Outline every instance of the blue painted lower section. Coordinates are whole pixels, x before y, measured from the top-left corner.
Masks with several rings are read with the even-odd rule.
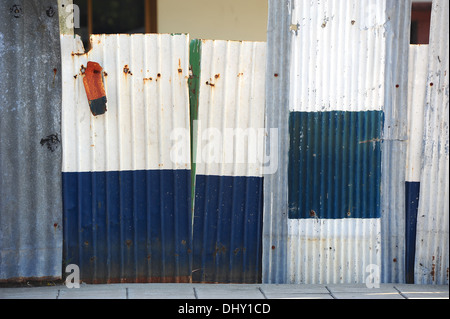
[[[262,231],[263,197],[263,177],[241,177],[196,175],[196,181],[193,244],[194,251],[193,262],[193,282],[247,283],[256,283],[261,282]]]
[[[406,283],[410,284],[414,284],[414,277],[415,255],[416,238],[417,218],[418,208],[419,202],[420,186],[420,182],[405,182],[405,202],[406,214],[405,218],[406,222],[405,236],[406,246],[406,258],[405,267],[406,279]]]
[[[64,223],[64,264],[77,264],[80,268],[81,280],[90,283],[131,282],[189,282],[191,271],[191,213],[190,202],[191,178],[189,170],[139,170],[139,171],[63,173]]]
[[[289,218],[294,219],[318,218],[327,219],[354,218],[380,218],[381,156],[381,140],[384,114],[380,111],[352,112],[333,111],[331,112],[292,112],[289,119],[290,139],[289,164],[288,168],[289,184]]]

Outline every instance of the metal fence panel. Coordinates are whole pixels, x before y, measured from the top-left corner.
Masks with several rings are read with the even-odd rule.
[[[445,0],[433,0],[428,65],[427,90],[424,118],[423,141],[423,152],[420,181],[420,193],[417,223],[416,256],[415,261],[415,282],[421,284],[449,284],[449,278],[449,140],[449,7],[449,2]]]
[[[277,147],[275,153],[270,152],[271,159],[274,159],[276,168],[273,172],[264,173],[264,208],[263,231],[263,263],[262,267],[264,283],[286,283],[287,277],[287,266],[288,202],[288,172],[289,128],[290,62],[291,39],[290,28],[291,16],[290,0],[269,0],[269,9],[267,43],[266,86],[266,129],[269,130],[266,140],[266,151],[273,149],[274,143]],[[271,129],[276,129],[278,133],[277,138],[270,133]]]
[[[2,1],[0,5],[0,89],[2,93],[0,99],[0,281],[37,280],[61,278],[62,238],[61,157],[61,138],[60,125],[61,103],[61,74],[58,11],[57,1],[48,0],[47,1]]]
[[[408,87],[408,136],[406,161],[405,196],[405,222],[406,226],[405,235],[405,281],[410,284],[414,283],[414,269],[415,257],[416,235],[417,215],[419,202],[420,186],[421,162],[423,150],[422,148],[424,119],[424,104],[425,104],[428,63],[428,45],[411,45],[409,53],[409,65],[408,72],[409,76]]]
[[[406,47],[405,36],[399,34],[407,29],[409,2],[399,5],[391,1],[330,1],[318,2],[292,1],[292,38],[290,109],[289,203],[288,271],[290,283],[345,283],[364,282],[369,273],[367,266],[382,268],[382,238],[390,241],[382,218],[390,218],[386,210],[403,214],[403,205],[387,206],[382,202],[386,193],[403,198],[404,165],[402,152],[390,154],[390,158],[386,158],[382,152],[394,148],[392,141],[404,140],[403,131],[406,127],[399,115],[405,105],[399,96],[407,91],[407,58],[401,62],[399,58]],[[398,170],[402,166],[403,175],[391,177],[389,172]],[[394,94],[392,86],[399,91]],[[390,226],[395,222],[386,221]]]
[[[191,246],[189,105],[188,81],[189,73],[189,37],[185,35],[152,35],[100,35],[91,37],[92,50],[84,54],[80,39],[72,36],[62,36],[63,82],[63,103],[62,122],[63,140],[64,248],[64,262],[77,264],[80,268],[82,280],[86,282],[190,282]],[[106,114],[95,116],[91,113],[83,81],[88,60],[100,63],[106,97]]]
[[[265,72],[265,56],[266,44],[261,42],[248,42],[203,40],[201,44],[201,65],[196,146],[196,176],[193,231],[194,241],[193,281],[202,282],[257,283],[261,281],[261,238],[263,203],[263,182],[260,156],[264,150]]]

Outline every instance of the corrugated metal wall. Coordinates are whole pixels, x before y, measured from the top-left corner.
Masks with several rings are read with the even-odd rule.
[[[276,142],[277,152],[270,152],[270,156],[276,161],[276,171],[264,174],[264,201],[262,269],[263,273],[262,282],[267,283],[285,283],[287,279],[287,254],[288,184],[288,177],[287,173],[289,144],[282,141],[289,141],[289,117],[290,67],[291,33],[290,29],[291,15],[290,0],[269,0],[267,44],[266,85],[266,129],[269,130],[274,128],[278,130],[278,137],[273,136],[269,131],[266,140],[266,152],[271,150]]]
[[[400,60],[400,56],[408,46],[406,42],[409,26],[410,1],[400,4],[390,1],[329,1],[320,2],[292,1],[292,28],[296,30],[293,34],[291,63],[289,189],[288,281],[298,283],[341,283],[364,282],[367,276],[366,267],[372,264],[382,267],[382,238],[386,241],[383,247],[390,252],[391,238],[385,233],[386,223],[392,229],[391,213],[403,214],[404,201],[403,197],[404,167],[402,163],[404,153],[390,153],[389,157],[383,156],[381,150],[403,149],[405,137],[401,134],[406,127],[400,117],[401,112],[406,106],[400,95],[407,91],[407,59]],[[399,167],[403,168],[403,176],[388,176],[389,172],[397,171]],[[390,197],[398,195],[399,199],[383,204],[388,192]],[[398,90],[398,94],[393,92],[393,87]],[[396,229],[388,235],[396,234]]]
[[[0,5],[0,92],[0,191],[0,281],[9,280],[15,281],[36,279],[40,280],[60,278],[62,270],[61,260],[62,252],[61,143],[60,121],[61,103],[61,77],[58,9],[56,0],[29,0],[25,1],[2,1]]]
[[[423,152],[420,181],[420,194],[417,221],[417,233],[415,267],[415,282],[422,284],[449,284],[449,145],[449,12],[449,0],[435,0],[433,3],[428,63],[427,91],[424,118],[423,141]]]
[[[185,35],[100,35],[91,37],[92,50],[85,54],[80,39],[72,36],[62,36],[63,85],[62,140],[63,148],[64,240],[64,264],[74,263],[80,267],[81,279],[86,282],[186,282],[190,280],[191,266],[190,154],[189,107],[188,79],[189,75],[189,37]],[[83,83],[84,71],[88,61],[98,62],[103,69],[102,73],[107,101],[107,110],[104,115],[92,116]]]
[[[261,239],[263,204],[263,188],[262,167],[260,159],[264,149],[265,74],[266,52],[266,43],[248,42],[202,40],[201,46],[201,70],[199,85],[199,97],[196,148],[196,176],[193,231],[194,250],[193,271],[193,282],[257,283],[261,281],[261,260],[262,244]]]

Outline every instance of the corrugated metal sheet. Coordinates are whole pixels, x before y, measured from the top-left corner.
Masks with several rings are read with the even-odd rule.
[[[275,172],[264,174],[264,207],[263,232],[262,279],[263,283],[287,283],[287,236],[288,230],[287,226],[288,212],[288,174],[287,176],[289,143],[284,141],[289,141],[289,117],[290,67],[291,33],[290,29],[291,11],[289,0],[269,0],[269,8],[267,42],[266,87],[266,129],[278,128],[278,140],[270,133],[266,139],[266,150],[270,150],[275,142],[278,147],[278,153],[270,155],[277,161]]]
[[[420,182],[422,150],[423,130],[423,124],[427,84],[428,60],[429,49],[428,45],[411,45],[409,52],[409,65],[408,72],[409,76],[408,89],[408,134],[406,172],[406,181],[411,182]]]
[[[411,45],[409,53],[409,66],[408,71],[409,75],[408,88],[408,131],[407,154],[406,158],[405,207],[406,214],[405,219],[406,228],[405,233],[405,263],[406,283],[410,284],[414,283],[414,268],[415,256],[416,236],[417,214],[419,201],[420,183],[420,176],[422,153],[424,106],[425,102],[428,64],[428,45]]]
[[[261,238],[263,203],[263,182],[260,156],[264,149],[264,132],[266,43],[258,42],[215,41],[203,40],[201,44],[201,66],[197,130],[196,175],[193,240],[194,244],[193,281],[201,282],[255,283],[261,281]]]
[[[79,265],[81,273],[81,280],[88,282],[190,282],[191,266],[191,242],[189,104],[188,80],[189,74],[189,37],[185,35],[153,35],[100,35],[91,37],[92,50],[84,54],[80,38],[71,36],[62,36],[63,85],[62,140],[64,150],[63,161],[64,227],[64,263]],[[103,69],[102,73],[107,102],[107,112],[103,115],[93,116],[90,110],[83,81],[87,61],[96,61]]]
[[[0,177],[0,281],[12,280],[53,279],[61,277],[62,237],[62,226],[60,118],[61,104],[61,72],[57,1],[45,0],[47,1],[2,1],[0,12],[0,92]]]
[[[388,97],[393,81],[404,79],[403,70],[407,70],[398,58],[404,50],[404,38],[399,35],[401,31],[405,31],[408,13],[408,3],[399,5],[391,1],[331,1],[293,1],[291,29],[295,29],[291,61],[290,126],[291,151],[289,158],[293,174],[289,174],[289,216],[288,261],[289,281],[297,283],[343,283],[364,282],[367,276],[366,267],[372,264],[381,266],[381,244],[382,230],[381,217],[385,213],[381,189],[400,193],[402,199],[404,195],[403,189],[397,189],[395,182],[401,179],[389,180],[386,172],[393,170],[392,161],[385,161],[380,150],[386,148],[384,140],[400,140],[401,127],[392,131],[386,123],[393,123],[401,126],[398,116],[402,103],[394,93]],[[394,87],[403,93],[407,91],[407,77],[405,82],[397,82]],[[401,159],[401,152],[396,159]]]
[[[424,119],[423,152],[420,186],[420,193],[417,230],[415,274],[415,282],[421,284],[449,284],[449,278],[449,140],[449,8],[449,2],[445,0],[433,0],[428,64],[427,91]]]
[[[386,0],[386,12],[387,22],[385,26],[386,30],[385,92],[384,101],[384,122],[382,151],[381,220],[381,251],[382,255],[381,276],[381,282],[398,283],[403,283],[405,279],[405,173],[407,137],[408,62],[410,38],[411,0],[402,1]]]

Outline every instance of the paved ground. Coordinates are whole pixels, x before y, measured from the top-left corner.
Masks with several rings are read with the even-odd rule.
[[[78,288],[69,289],[65,285],[41,287],[0,288],[0,299],[256,299],[392,299],[449,299],[449,286],[389,284],[381,284],[380,288],[367,289],[365,285],[288,285],[262,284],[247,285],[227,284],[121,284],[99,285],[87,285],[83,284]]]

